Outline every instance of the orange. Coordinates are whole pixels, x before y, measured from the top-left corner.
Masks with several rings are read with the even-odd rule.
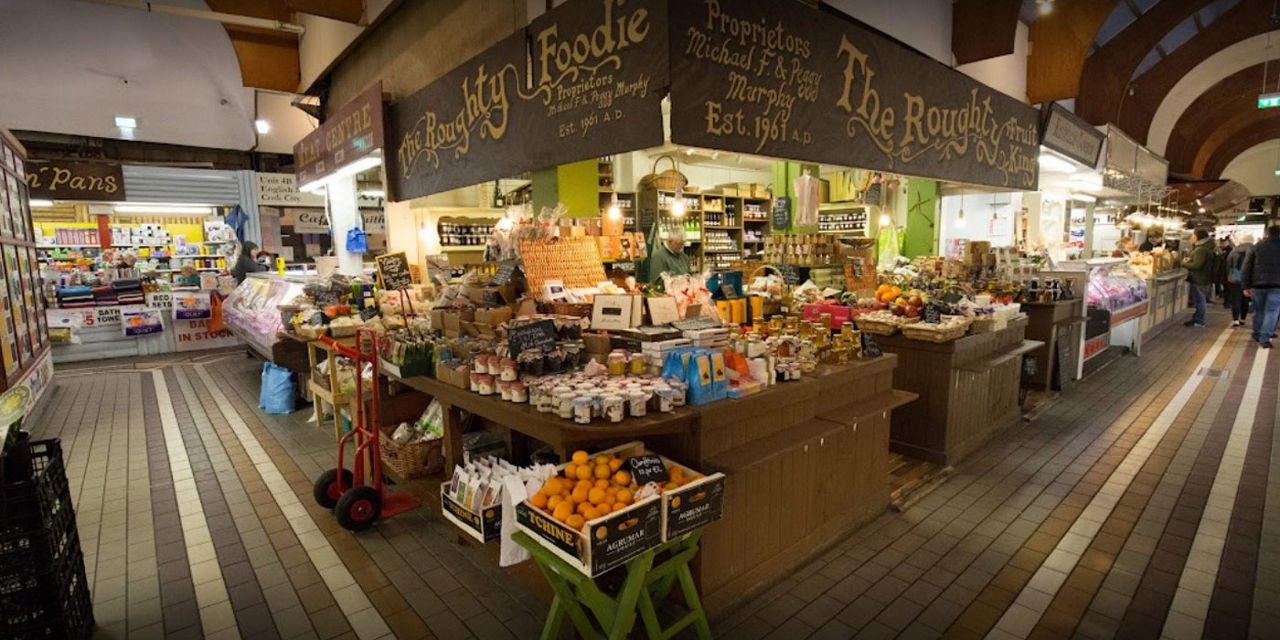
[[[628,486],[631,482],[631,476],[629,472],[625,471],[617,471],[613,476],[613,482],[618,485],[623,486]]]
[[[566,465],[564,470],[564,474],[566,478],[576,478],[577,464],[571,462]]]
[[[609,466],[612,471],[616,471],[620,469],[624,462],[621,458],[615,458],[609,461]]]
[[[549,495],[555,495],[561,493],[562,489],[561,479],[554,477],[547,480],[543,485],[542,490]]]
[[[595,466],[594,471],[594,476],[598,479],[605,479],[609,478],[611,472],[609,467],[606,462],[606,464],[599,464]]]
[[[565,522],[568,517],[573,514],[573,508],[571,504],[566,502],[563,502],[556,506],[553,512],[553,517],[561,522]]]
[[[601,516],[601,512],[597,508],[593,507],[588,507],[582,514],[584,518],[588,521],[593,520]]]
[[[679,485],[674,482],[668,482],[663,486],[664,491],[668,491],[676,489]]]
[[[565,523],[570,527],[574,529],[581,529],[585,522],[584,516],[577,514],[573,514],[566,517]]]
[[[618,502],[613,505],[612,510],[615,512],[617,512],[627,508],[630,505],[620,502]]]
[[[577,467],[576,472],[576,477],[580,480],[587,480],[591,479],[593,474],[592,467],[584,464]]]
[[[556,509],[564,500],[558,493],[549,497],[546,504],[546,508],[550,510]]]
[[[616,499],[618,503],[625,505],[631,503],[633,498],[631,491],[626,489],[622,489],[617,492]]]
[[[590,490],[587,497],[588,501],[593,504],[600,504],[606,499],[607,495],[604,489],[597,487]]]
[[[611,485],[605,489],[607,496],[611,498],[615,496],[620,489],[621,488],[617,486]]]
[[[587,452],[583,450],[577,450],[572,455],[572,461],[577,464],[580,465],[586,464],[589,460],[589,456]]]
[[[539,492],[530,497],[530,502],[535,508],[544,509],[547,507],[549,499],[545,493]]]
[[[604,479],[597,479],[594,484],[594,488],[598,488],[603,490],[607,488],[610,484],[608,480]]]
[[[672,465],[668,470],[669,475],[671,479],[675,480],[683,476],[683,470],[681,467]]]
[[[585,502],[578,503],[575,508],[575,513],[580,514],[585,514],[587,510],[592,507],[591,503],[583,501]]]
[[[589,480],[580,480],[571,488],[582,488],[588,490],[593,488],[594,484]]]
[[[574,502],[583,502],[587,500],[589,489],[578,485],[573,491],[571,497]]]

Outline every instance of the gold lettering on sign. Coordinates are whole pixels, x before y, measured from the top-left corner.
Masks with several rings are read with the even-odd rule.
[[[524,60],[510,62],[491,74],[482,64],[460,87],[464,106],[455,113],[441,114],[433,110],[426,110],[401,138],[397,152],[403,177],[408,178],[418,172],[420,162],[434,171],[440,169],[442,152],[451,151],[455,160],[470,153],[474,135],[497,141],[506,135],[512,98],[528,102],[538,100],[546,109],[547,117],[575,114],[583,108],[593,110],[588,115],[558,123],[559,136],[586,135],[595,126],[620,120],[624,114],[613,106],[616,99],[648,96],[650,79],[647,74],[624,80],[615,78],[622,65],[621,52],[646,40],[652,28],[648,10],[642,7],[629,12],[619,12],[627,0],[601,0],[601,20],[593,29],[566,37],[561,36],[560,25],[553,24],[541,30],[532,39],[533,48]],[[522,75],[526,70],[529,75],[526,82]]]
[[[76,175],[71,167],[41,164],[28,171],[25,180],[30,189],[46,191],[55,195],[60,192],[95,192],[107,195],[116,194],[121,188],[116,176]]]

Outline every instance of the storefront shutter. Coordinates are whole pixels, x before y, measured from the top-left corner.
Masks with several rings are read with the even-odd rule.
[[[151,203],[233,205],[241,203],[241,191],[237,171],[227,171],[165,167],[123,165],[126,199],[133,203]]]

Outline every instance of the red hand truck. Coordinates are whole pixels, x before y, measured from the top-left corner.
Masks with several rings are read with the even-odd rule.
[[[379,402],[378,367],[378,335],[370,329],[357,329],[355,348],[347,347],[328,337],[320,337],[321,341],[333,348],[335,354],[351,358],[356,364],[355,412],[351,430],[338,440],[337,467],[323,473],[314,484],[313,495],[319,505],[333,510],[338,523],[348,530],[359,531],[370,527],[380,518],[391,517],[416,507],[420,503],[406,492],[389,490],[385,482],[380,454],[378,412]],[[373,383],[366,399],[362,372],[364,363],[370,363],[373,370]],[[349,440],[354,443],[352,468],[344,468],[344,454]]]

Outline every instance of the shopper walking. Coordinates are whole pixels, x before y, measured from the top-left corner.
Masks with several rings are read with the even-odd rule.
[[[1227,258],[1234,248],[1229,237],[1218,238],[1215,254],[1213,277],[1214,295],[1223,302],[1223,306],[1229,308],[1229,302],[1226,298],[1226,289],[1228,282],[1228,275]]]
[[[1206,308],[1212,284],[1212,275],[1214,259],[1214,253],[1209,232],[1204,229],[1196,229],[1192,234],[1193,246],[1188,256],[1183,259],[1183,265],[1189,272],[1188,280],[1191,284],[1191,296],[1195,309],[1192,318],[1183,324],[1189,327],[1204,327],[1206,320]]]
[[[1226,261],[1227,271],[1226,297],[1232,312],[1233,321],[1231,326],[1235,328],[1244,326],[1249,310],[1250,298],[1244,294],[1243,275],[1243,270],[1246,260],[1252,256],[1254,248],[1252,234],[1243,234],[1238,238],[1239,242],[1229,254]]]
[[[1245,259],[1242,277],[1246,295],[1251,294],[1255,308],[1252,337],[1256,341],[1265,349],[1271,348],[1280,311],[1280,226],[1272,226],[1267,229],[1266,238],[1255,245],[1252,254]]]

